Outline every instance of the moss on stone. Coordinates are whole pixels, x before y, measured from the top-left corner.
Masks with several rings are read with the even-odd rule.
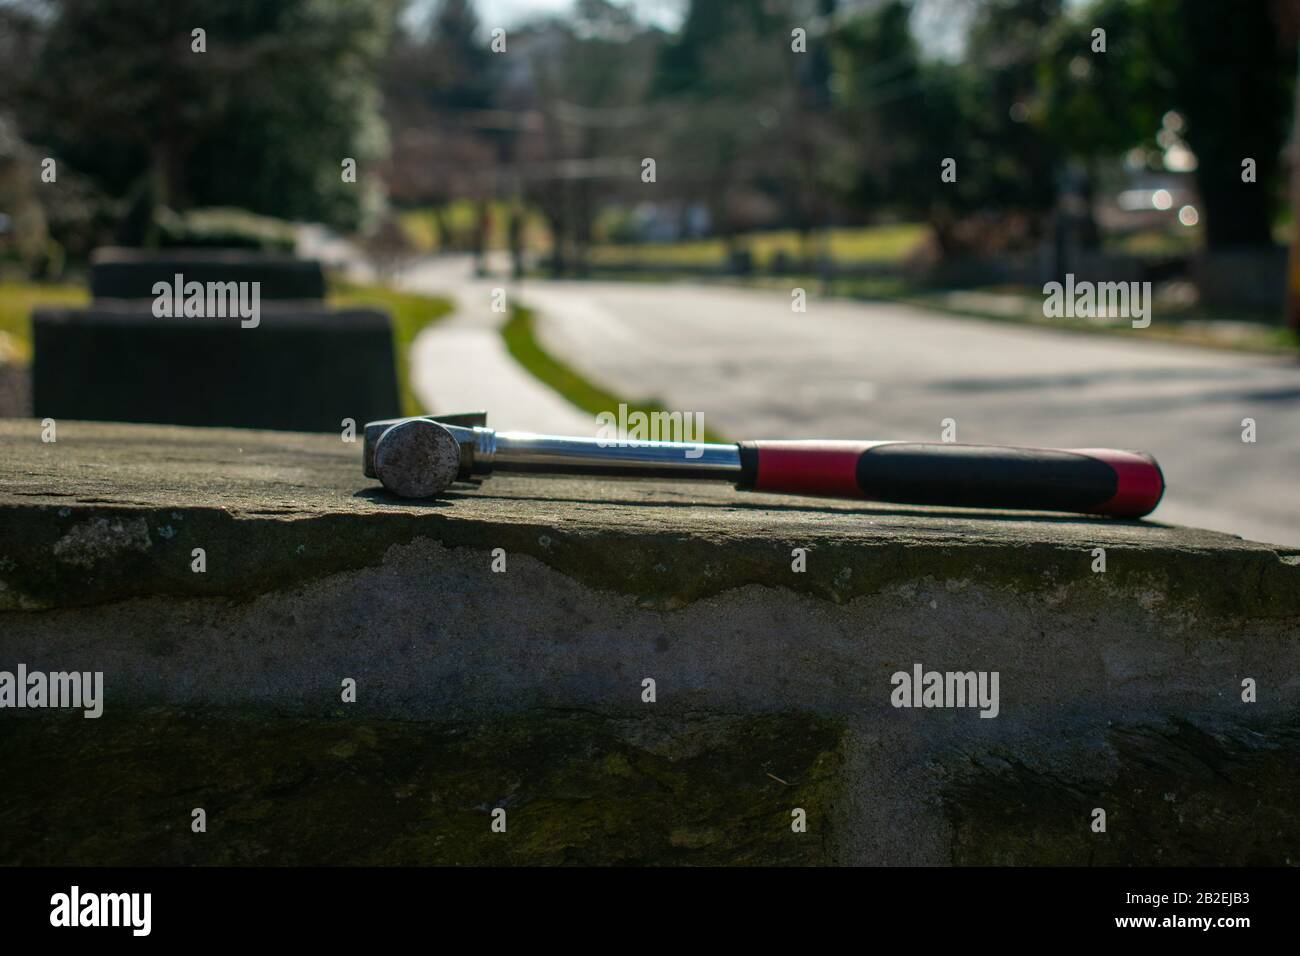
[[[24,865],[360,864],[449,865],[534,864],[813,864],[834,862],[834,835],[829,822],[840,781],[842,730],[831,722],[806,715],[612,719],[584,712],[533,711],[476,723],[333,720],[156,710],[89,720],[64,714],[27,714],[5,721],[0,736],[0,762],[9,772],[0,807],[0,861]],[[207,811],[207,833],[192,833],[189,823],[195,806]],[[807,811],[808,832],[791,831],[791,809]],[[491,832],[491,811],[506,809],[506,834]]]
[[[1300,819],[1293,810],[1295,794],[1300,787],[1300,764],[1294,759],[1300,744],[1300,723],[1246,727],[1203,727],[1178,719],[1163,725],[1114,727],[1108,732],[1105,743],[1117,766],[1107,779],[1094,781],[1033,768],[1011,754],[994,754],[965,768],[945,790],[942,800],[952,828],[952,863],[964,865],[1073,866],[1237,866],[1300,864]],[[1106,832],[1096,833],[1091,830],[1093,808],[1106,810]]]

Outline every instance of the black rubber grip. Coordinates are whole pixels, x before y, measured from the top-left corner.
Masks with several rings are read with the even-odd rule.
[[[856,480],[864,497],[885,502],[1057,511],[1089,511],[1113,499],[1119,487],[1119,476],[1106,462],[1075,452],[1045,449],[934,443],[891,443],[873,447],[858,458]]]

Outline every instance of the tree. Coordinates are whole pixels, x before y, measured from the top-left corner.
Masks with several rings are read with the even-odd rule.
[[[429,105],[452,110],[484,110],[493,106],[496,90],[492,55],[479,35],[480,25],[472,3],[467,0],[442,0],[433,20],[431,40],[428,45],[430,82],[424,91]]]
[[[646,195],[639,177],[641,159],[649,155],[663,162],[663,156],[650,145],[659,140],[660,117],[646,102],[659,40],[655,32],[642,28],[627,9],[604,0],[579,0],[570,18],[550,18],[518,33],[514,41],[524,52],[528,72],[511,88],[511,104],[536,120],[519,139],[515,171],[527,199],[544,213],[552,236],[552,269],[558,274],[570,269],[583,273],[598,206],[611,199]],[[662,197],[661,186],[654,186],[654,197]]]
[[[956,255],[989,248],[988,222],[974,230],[962,228],[965,220],[979,211],[1005,217],[1023,202],[1018,190],[1021,157],[1002,143],[1006,125],[997,114],[1007,115],[1009,90],[995,88],[979,59],[1001,57],[1009,66],[1018,63],[1020,52],[990,50],[999,32],[986,25],[972,44],[964,63],[925,58],[912,32],[913,4],[907,0],[893,0],[844,24],[836,37],[837,102],[862,144],[857,165],[859,171],[850,196],[852,203],[871,212],[926,219],[941,255]],[[943,178],[944,163],[954,161],[955,180]],[[998,81],[1015,87],[1009,76]]]
[[[740,251],[737,234],[770,218],[769,208],[785,198],[787,210],[810,217],[797,178],[808,170],[798,164],[799,148],[791,134],[791,121],[802,96],[797,75],[790,73],[790,42],[787,5],[756,0],[694,0],[689,7],[680,34],[659,53],[653,90],[664,121],[659,149],[674,177],[663,192],[688,202],[701,203],[709,210],[712,227],[726,242],[734,259]]]
[[[1280,189],[1280,154],[1287,135],[1296,50],[1295,23],[1300,10],[1295,0],[1225,4],[1211,0],[1103,0],[1083,9],[1062,26],[1043,59],[1044,130],[1069,153],[1089,161],[1136,146],[1152,147],[1164,114],[1175,110],[1186,123],[1181,135],[1197,158],[1196,179],[1202,202],[1207,245],[1210,249],[1271,244],[1271,229]],[[1106,29],[1107,53],[1091,54],[1086,39],[1094,28]],[[1242,182],[1242,159],[1255,159],[1257,182]]]
[[[955,82],[947,65],[924,63],[910,27],[913,6],[904,0],[891,0],[873,11],[856,16],[841,26],[834,38],[838,104],[845,124],[854,130],[860,147],[853,157],[855,168],[850,198],[857,205],[870,210],[926,215],[940,194],[935,185],[941,157],[952,156],[961,140]]]
[[[1156,64],[1157,91],[1186,119],[1184,137],[1198,158],[1197,183],[1204,207],[1207,245],[1212,248],[1270,244],[1280,169],[1280,155],[1290,121],[1290,93],[1296,54],[1296,33],[1278,30],[1278,4],[1255,2],[1228,5],[1214,0],[1145,0],[1140,9],[1147,43]],[[1242,160],[1248,156],[1257,162],[1257,183],[1242,182]]]
[[[956,192],[958,209],[967,212],[993,212],[1000,221],[1004,242],[1027,245],[1042,239],[1048,216],[1056,202],[1060,148],[1030,123],[1038,91],[1038,70],[1045,38],[1062,15],[1062,0],[984,0],[975,7],[965,58],[958,73],[959,131],[956,148],[965,154]],[[976,235],[973,239],[986,249],[990,244],[988,235]]]
[[[375,192],[341,180],[340,162],[351,157],[362,167],[382,155],[386,140],[378,112],[377,64],[386,47],[394,6],[389,0],[261,0],[175,0],[156,6],[129,0],[57,0],[34,70],[23,85],[18,117],[30,139],[47,144],[65,162],[115,196],[144,195],[148,203],[179,208],[235,204],[265,214],[355,226]],[[203,29],[205,52],[196,51],[195,29]]]
[[[472,200],[480,204],[475,219],[480,225],[486,221],[488,200],[498,189],[497,180],[513,139],[510,116],[498,110],[504,59],[491,53],[472,4],[466,0],[440,0],[423,27],[398,34],[384,74],[385,110],[395,142],[386,172],[392,198],[399,205],[430,209],[441,249],[472,245],[481,256],[486,236],[479,225],[468,239],[453,230],[446,212],[453,200]]]

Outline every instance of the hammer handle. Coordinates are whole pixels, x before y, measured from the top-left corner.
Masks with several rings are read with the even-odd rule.
[[[864,499],[886,502],[942,506],[1076,512],[1135,519],[1155,509],[1164,491],[1163,475],[1155,459],[1144,453],[1107,449],[1052,449],[943,443],[814,440],[810,441],[757,441],[740,443],[741,489],[775,493]]]

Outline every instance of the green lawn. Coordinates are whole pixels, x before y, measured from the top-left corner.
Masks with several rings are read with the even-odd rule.
[[[647,414],[669,411],[664,405],[655,399],[632,400],[609,392],[588,380],[575,370],[546,351],[537,340],[534,327],[534,313],[526,307],[514,306],[509,320],[503,328],[502,333],[509,353],[529,373],[577,407],[594,415],[615,410],[622,404],[626,405],[629,412],[641,411]],[[727,440],[706,427],[704,431],[704,441],[712,443]]]
[[[9,358],[19,364],[29,364],[32,356],[32,341],[30,319],[32,308],[40,306],[83,305],[89,302],[89,293],[83,286],[69,283],[57,284],[43,284],[20,281],[1,281],[0,286],[0,335],[4,343],[0,348],[0,359]]]
[[[843,264],[892,263],[902,261],[928,236],[928,227],[918,222],[864,227],[831,229],[828,233],[829,253],[834,260]],[[666,243],[627,244],[604,244],[591,247],[590,256],[592,265],[634,263],[648,264],[723,265],[726,260],[726,245],[720,238]],[[777,254],[783,252],[794,261],[801,260],[802,252],[799,235],[792,230],[751,233],[741,236],[738,242],[753,255],[757,269],[766,269]]]
[[[928,227],[920,222],[832,229],[827,234],[830,254],[836,261],[851,264],[899,262],[911,254],[928,235]],[[727,245],[719,238],[663,243],[631,243],[596,242],[589,251],[592,265],[647,264],[724,265]],[[751,252],[758,267],[766,268],[780,251],[796,261],[802,257],[800,238],[794,230],[752,232],[739,237],[739,244]],[[408,239],[423,253],[438,250],[438,235],[431,209],[410,209],[399,212],[398,220]],[[448,227],[466,239],[472,233],[478,214],[477,204],[461,201],[447,205],[443,218]],[[502,202],[491,202],[488,247],[506,248],[509,206]],[[528,249],[547,251],[551,246],[546,221],[534,210],[528,210],[524,239]]]
[[[406,237],[419,252],[428,253],[440,251],[439,232],[432,208],[418,208],[399,211],[396,220]],[[468,243],[476,227],[479,214],[479,204],[468,200],[458,200],[447,205],[443,211],[443,221],[446,227],[458,236],[464,243]],[[512,204],[498,199],[488,202],[489,216],[488,249],[508,249],[508,226]],[[549,237],[544,218],[536,210],[528,209],[525,216],[524,241],[529,248],[549,247]]]
[[[1118,334],[1137,338],[1254,352],[1293,353],[1300,347],[1300,337],[1282,326],[1277,315],[1241,310],[1228,310],[1199,305],[1173,304],[1156,299],[1152,324],[1144,329],[1133,329],[1127,320],[1101,321],[1046,318],[1043,314],[1043,296],[1040,289],[1016,286],[988,287],[978,289],[940,290],[906,286],[901,280],[881,279],[841,279],[832,281],[829,294],[857,299],[897,301],[925,308],[978,319],[1034,325],[1050,329],[1085,334]]]

